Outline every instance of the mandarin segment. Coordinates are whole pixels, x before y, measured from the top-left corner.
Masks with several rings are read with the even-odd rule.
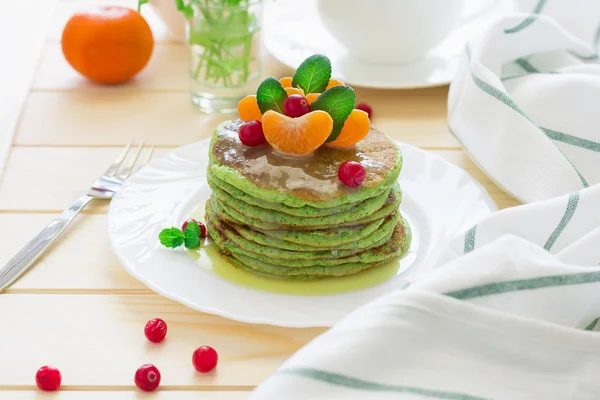
[[[339,136],[334,141],[327,143],[327,145],[337,147],[350,147],[354,145],[364,138],[368,133],[370,129],[370,121],[367,113],[361,110],[353,109],[353,110],[345,121]]]
[[[318,98],[321,93],[311,93],[306,96],[306,98],[310,105],[311,104]]]
[[[241,100],[238,104],[238,112],[242,121],[246,122],[252,120],[256,120],[260,121],[262,118],[262,114],[258,106],[257,99],[255,95],[248,95]]]
[[[288,97],[289,96],[293,94],[297,94],[300,95],[304,97],[305,96],[303,90],[299,88],[289,87],[285,87],[284,85],[284,89],[286,92]]]
[[[292,77],[284,77],[279,80],[279,81],[282,86],[282,87],[286,88],[288,87],[292,87],[292,83],[293,79]]]
[[[262,119],[263,129],[266,139],[273,148],[284,153],[299,155],[306,155],[311,153],[322,145],[328,138],[333,128],[333,120],[327,112],[319,110],[310,112],[300,117],[294,118],[269,110],[264,114]]]
[[[326,90],[332,88],[330,87],[339,86],[344,86],[346,85],[342,82],[336,79],[331,78],[329,81],[328,86],[327,84]]]

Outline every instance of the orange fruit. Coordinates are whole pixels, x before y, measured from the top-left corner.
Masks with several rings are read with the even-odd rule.
[[[333,120],[327,112],[320,110],[310,112],[300,117],[294,118],[269,110],[263,115],[262,122],[263,130],[266,139],[275,149],[285,153],[297,155],[306,155],[311,153],[322,145],[331,133],[333,126]]]
[[[284,89],[289,97],[290,95],[294,94],[297,94],[303,96],[304,96],[304,93],[302,89],[291,87],[284,87]]]
[[[347,118],[339,135],[334,141],[327,143],[328,145],[338,147],[350,147],[354,145],[364,138],[368,133],[370,129],[370,121],[366,112],[358,109],[354,109]]]
[[[128,8],[115,6],[106,6],[74,14],[69,20],[64,28],[61,41],[63,54],[69,64],[77,71],[86,77],[98,83],[107,84],[121,83],[130,79],[145,67],[153,51],[154,41],[151,30],[145,19],[136,11]]]
[[[279,81],[282,86],[282,87],[286,88],[288,87],[292,87],[292,83],[293,79],[292,77],[284,77],[279,80]]]
[[[262,117],[262,114],[258,106],[257,99],[255,95],[248,95],[241,100],[238,104],[238,111],[240,118],[244,121],[256,120],[261,121]]]
[[[319,97],[320,93],[311,93],[306,96],[306,98],[310,105],[311,104]]]
[[[326,90],[332,87],[337,86],[344,86],[346,85],[342,82],[336,79],[332,79],[334,78],[330,79],[328,84],[326,88]]]

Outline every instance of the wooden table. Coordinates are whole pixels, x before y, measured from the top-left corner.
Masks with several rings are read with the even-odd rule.
[[[323,329],[288,329],[239,323],[194,311],[155,294],[126,273],[110,250],[105,226],[108,203],[98,201],[90,205],[55,246],[25,275],[0,297],[0,399],[23,400],[46,398],[71,400],[138,399],[132,376],[139,365],[150,362],[158,366],[163,376],[161,391],[149,396],[156,399],[181,399],[230,400],[245,399],[250,391],[279,367],[293,353],[321,332]],[[158,156],[177,147],[209,136],[221,118],[202,115],[191,106],[187,88],[186,47],[171,40],[155,18],[150,20],[157,42],[151,63],[132,83],[117,87],[98,87],[84,80],[68,66],[61,53],[60,36],[64,23],[77,8],[99,3],[135,6],[135,0],[112,1],[84,0],[10,1],[9,10],[0,15],[0,48],[5,55],[0,80],[3,94],[0,105],[0,160],[4,166],[0,183],[0,219],[1,233],[0,261],[2,265],[53,217],[80,195],[116,155],[123,145],[133,139],[156,145]],[[427,149],[467,170],[486,187],[501,209],[516,204],[475,167],[446,129],[446,87],[421,90],[387,91],[356,88],[358,100],[370,103],[375,111],[374,124],[394,138]],[[44,364],[58,365],[63,375],[63,391],[48,398],[35,387],[34,374]],[[204,343],[215,347],[221,356],[218,371],[205,375],[196,374],[190,362],[193,350]],[[148,318],[161,317],[169,323],[168,339],[161,345],[150,345],[143,336],[143,327]],[[266,73],[281,77],[292,72],[265,54]]]

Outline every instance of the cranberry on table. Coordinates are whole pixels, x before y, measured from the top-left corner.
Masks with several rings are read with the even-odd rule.
[[[292,94],[284,101],[283,108],[285,115],[294,118],[302,116],[306,114],[311,111],[308,101],[305,97],[298,94]]]
[[[218,354],[212,347],[208,346],[202,346],[194,351],[192,359],[192,363],[197,371],[205,373],[210,371],[214,369],[218,362]]]
[[[356,106],[355,108],[363,111],[367,113],[369,118],[371,118],[372,114],[372,107],[366,103],[361,103],[357,105]]]
[[[154,343],[159,343],[163,341],[166,336],[167,332],[167,325],[164,320],[159,318],[155,318],[148,321],[145,326],[144,331],[146,338],[150,341]]]
[[[353,161],[346,161],[339,167],[338,172],[338,178],[347,186],[352,188],[356,188],[360,186],[363,182],[365,178],[366,172],[364,167],[360,163]]]
[[[160,372],[154,365],[150,364],[144,364],[137,369],[134,379],[136,386],[140,389],[144,391],[153,391],[159,386],[161,378]]]
[[[238,134],[240,140],[244,145],[252,147],[261,145],[267,142],[266,141],[261,122],[256,120],[251,120],[242,124],[239,129]]]
[[[182,232],[185,232],[185,230],[190,222],[194,222],[199,226],[200,230],[200,238],[204,238],[207,237],[207,229],[205,225],[201,222],[199,222],[194,219],[188,219],[188,220],[184,222],[181,228]]]
[[[38,388],[44,391],[54,391],[58,390],[61,384],[62,378],[60,371],[56,368],[48,365],[40,368],[37,372],[35,377]]]

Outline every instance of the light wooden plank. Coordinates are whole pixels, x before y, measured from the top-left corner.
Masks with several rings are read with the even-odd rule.
[[[20,125],[14,143],[21,145],[120,145],[132,139],[140,140],[156,145],[181,145],[210,136],[218,123],[231,117],[223,116],[208,116],[199,112],[191,103],[189,93],[185,92],[145,92],[122,90],[117,91],[108,90],[104,91],[67,93],[45,92],[33,92],[26,101]]]
[[[31,295],[1,294],[0,299],[0,314],[2,318],[2,339],[0,343],[0,353],[6,362],[0,363],[0,387],[4,386],[32,388],[35,371],[42,365],[54,364],[62,371],[63,385],[75,389],[80,386],[125,389],[134,389],[133,374],[141,364],[150,362],[156,365],[162,372],[162,387],[182,389],[220,387],[238,387],[249,390],[272,374],[288,357],[324,330],[322,329],[292,329],[239,323],[194,311],[157,295]],[[207,374],[197,374],[191,363],[193,350],[202,345],[210,345],[219,351],[220,360],[217,371]],[[148,342],[143,335],[144,323],[154,317],[161,317],[169,324],[168,338],[158,346]]]
[[[96,292],[152,293],[149,289],[128,274],[111,251],[106,228],[106,215],[83,215],[77,217],[59,240],[36,262],[34,266],[8,289],[8,293],[73,292]],[[53,214],[0,214],[0,226],[10,227],[10,235],[3,235],[3,244],[0,248],[0,266],[6,264],[14,255],[22,247],[56,215]]]
[[[20,145],[108,145],[121,144],[130,137],[161,145],[181,145],[210,135],[217,123],[233,116],[210,116],[202,114],[193,107],[188,92],[142,92],[122,89],[72,93],[50,92],[32,92],[25,105],[21,123],[14,142]],[[392,137],[420,147],[441,148],[456,147],[456,141],[448,132],[445,122],[445,111],[439,103],[440,93],[411,100],[410,94],[391,96],[377,95],[369,90],[356,90],[359,98],[370,102],[381,117],[374,116],[374,124]]]
[[[243,391],[224,392],[212,391],[162,391],[158,390],[152,393],[143,393],[138,391],[61,391],[54,393],[45,393],[38,390],[18,391],[2,391],[0,387],[0,399],[13,400],[47,400],[51,399],[56,400],[129,400],[152,399],[153,400],[247,400],[251,392]]]
[[[72,69],[64,58],[60,44],[47,44],[42,51],[39,64],[32,85],[32,90],[50,90],[105,91],[142,90],[146,91],[161,90],[175,90],[188,92],[189,88],[187,64],[188,59],[187,48],[182,44],[170,44],[158,43],[154,48],[152,57],[148,64],[139,74],[126,84],[115,86],[106,86],[96,85]]]
[[[108,167],[111,163],[121,153],[122,148],[77,148],[17,147],[12,150],[4,176],[0,184],[0,210],[45,210],[60,211],[70,206],[73,201],[86,192],[90,186]],[[86,212],[106,212],[108,205],[108,201],[99,200],[91,202],[86,208]],[[165,154],[169,150],[157,148],[154,155],[155,159]],[[123,142],[130,140],[124,136]]]
[[[90,184],[108,165],[118,153],[117,148],[29,147],[15,147],[11,154],[4,178],[0,183],[0,210],[27,210],[31,211],[48,210],[62,210],[87,189]],[[516,201],[502,191],[482,172],[473,163],[462,150],[431,150],[435,153],[466,170],[486,188],[501,208],[516,205]],[[202,130],[199,126],[195,132],[196,138],[207,137],[212,131],[212,127]],[[91,212],[101,213],[106,211],[106,204],[98,203],[89,208]],[[155,158],[165,153],[170,149],[158,149]],[[128,137],[120,137],[121,143],[127,141]]]
[[[46,39],[47,42],[59,43],[61,39],[63,30],[65,25],[69,19],[75,12],[88,10],[98,6],[111,5],[127,7],[137,10],[137,0],[76,0],[72,1],[62,1],[58,3],[53,13]],[[174,40],[162,22],[150,7],[144,6],[142,9],[142,14],[146,19],[152,30],[154,38],[156,42],[173,42]]]
[[[0,173],[2,172],[11,143],[22,105],[27,95],[38,58],[40,50],[43,44],[45,31],[49,23],[49,17],[55,5],[56,0],[34,0],[30,1],[2,1],[3,8],[0,14],[0,25],[3,33],[0,37],[0,52],[4,55],[0,77],[0,86],[2,90],[2,96],[0,96]]]

